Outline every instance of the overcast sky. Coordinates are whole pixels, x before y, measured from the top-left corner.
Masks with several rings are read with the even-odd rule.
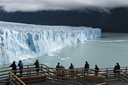
[[[106,8],[124,7],[127,7],[128,5],[128,0],[0,0],[0,7],[3,7],[1,8],[8,12],[23,11],[32,11],[47,10],[59,10],[57,9],[66,10],[77,9],[81,9],[89,7],[93,7],[93,8],[95,7],[103,9]]]

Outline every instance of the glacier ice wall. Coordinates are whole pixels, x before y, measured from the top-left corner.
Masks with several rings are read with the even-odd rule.
[[[90,27],[80,27],[62,26],[48,26],[42,25],[44,26],[39,25],[35,25],[27,24],[16,23],[6,22],[0,21],[0,65],[10,63],[15,60],[16,61],[25,59],[32,58],[47,54],[54,51],[64,48],[64,47],[79,43],[84,42],[91,39],[99,38],[101,35],[101,29],[96,28],[94,29]]]

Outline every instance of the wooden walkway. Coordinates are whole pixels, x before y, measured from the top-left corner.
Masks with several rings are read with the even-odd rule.
[[[42,64],[40,64],[39,72],[37,73],[40,75],[37,75],[36,69],[34,65],[26,65],[24,66],[23,75],[19,74],[20,70],[15,71],[18,73],[15,76],[13,73],[14,71],[9,70],[12,68],[8,67],[0,68],[0,82],[1,84],[4,83],[11,85],[35,85],[35,83],[39,85],[41,85],[43,83],[45,85],[46,83],[49,84],[54,83],[51,85],[59,85],[60,83],[65,85],[65,84],[69,85],[67,84],[73,85],[71,84],[80,85],[118,85],[118,84],[122,85],[126,85],[128,84],[128,80],[127,67],[121,67],[120,72],[116,77],[114,73],[113,72],[114,67],[108,68],[100,68],[98,74],[98,76],[95,76],[95,70],[94,68],[88,69],[88,72],[86,72],[84,68],[76,68],[72,70],[70,69],[63,69],[65,70],[59,69],[59,71],[56,71],[56,68],[47,67],[46,65]],[[65,71],[65,73],[62,73],[62,71]]]

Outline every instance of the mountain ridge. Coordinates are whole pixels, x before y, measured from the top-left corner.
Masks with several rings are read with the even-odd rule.
[[[101,28],[102,30],[102,32],[113,32],[128,33],[128,8],[116,8],[114,9],[110,9],[110,13],[97,11],[96,10],[92,10],[87,12],[88,11],[81,11],[75,10],[65,11],[61,10],[53,11],[46,11],[28,12],[6,12],[2,10],[0,10],[0,20],[3,21],[15,22],[31,24],[48,25],[59,25],[76,26],[83,26],[97,28]]]

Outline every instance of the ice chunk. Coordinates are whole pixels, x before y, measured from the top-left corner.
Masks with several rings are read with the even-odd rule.
[[[74,44],[78,44],[86,41],[90,39],[92,39],[99,38],[101,35],[101,29],[96,28],[94,29],[90,27],[80,27],[62,26],[54,26],[36,25],[26,24],[16,23],[6,22],[0,21],[0,65],[10,63],[15,60],[16,61],[25,59],[32,58],[47,54],[63,48],[67,46],[70,46]]]

